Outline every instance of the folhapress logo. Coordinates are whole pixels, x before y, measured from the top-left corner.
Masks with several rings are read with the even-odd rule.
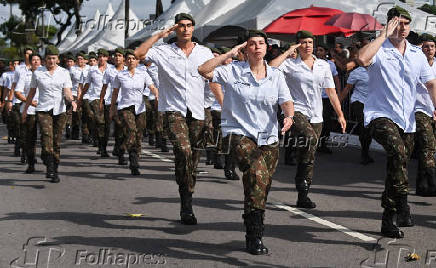
[[[23,246],[23,255],[15,259],[10,262],[10,268],[40,268],[61,267],[61,262],[62,258],[65,254],[65,250],[61,247],[48,245],[46,237],[31,237],[27,241]]]

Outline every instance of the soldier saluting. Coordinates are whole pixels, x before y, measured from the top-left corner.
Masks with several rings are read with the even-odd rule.
[[[165,121],[167,125],[169,138],[172,144],[175,157],[175,173],[181,199],[181,210],[180,214],[182,224],[192,225],[198,223],[192,208],[192,195],[195,189],[196,177],[196,170],[199,160],[200,152],[194,149],[201,140],[204,118],[204,93],[205,81],[197,71],[197,67],[214,56],[208,48],[191,41],[195,25],[195,21],[190,14],[180,13],[175,16],[175,25],[170,28],[156,34],[149,38],[136,49],[135,53],[137,57],[155,63],[159,69],[159,95],[158,110],[165,113]],[[174,30],[178,40],[174,43],[152,47],[159,39],[167,37]]]

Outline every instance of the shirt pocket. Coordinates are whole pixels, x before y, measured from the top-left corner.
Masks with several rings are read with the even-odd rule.
[[[257,102],[262,105],[269,106],[273,106],[277,104],[278,100],[278,96],[275,89],[266,87],[262,87],[261,89],[260,87],[257,97]]]
[[[240,101],[244,103],[248,103],[256,101],[256,95],[254,89],[252,88],[251,87],[249,83],[241,81],[236,81],[233,86],[235,90],[236,97],[235,101]]]

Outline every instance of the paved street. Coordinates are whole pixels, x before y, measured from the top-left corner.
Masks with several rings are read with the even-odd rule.
[[[144,142],[141,160],[141,176],[131,176],[128,167],[118,167],[116,157],[101,159],[96,154],[96,148],[81,144],[80,141],[64,141],[61,151],[60,184],[51,184],[45,177],[45,168],[38,157],[35,174],[23,174],[26,166],[19,163],[19,158],[13,156],[13,146],[3,139],[0,143],[0,267],[228,267],[235,266],[270,267],[436,267],[436,198],[415,197],[414,192],[417,163],[413,159],[409,165],[410,186],[410,205],[416,221],[416,227],[404,228],[405,238],[401,240],[380,239],[379,233],[382,208],[379,199],[383,187],[386,161],[384,151],[371,151],[376,163],[365,167],[359,164],[360,150],[354,146],[335,148],[332,155],[318,154],[311,197],[318,207],[312,210],[299,210],[294,207],[297,196],[294,186],[295,167],[283,165],[283,155],[273,179],[266,216],[265,244],[271,252],[268,256],[253,256],[245,252],[245,231],[242,223],[243,191],[241,181],[228,181],[223,178],[223,170],[215,170],[202,161],[199,167],[204,173],[200,174],[194,196],[194,208],[199,224],[195,226],[184,226],[179,223],[179,199],[174,173],[172,152],[162,153]],[[414,251],[420,256],[419,260],[406,262],[404,256]],[[0,124],[1,138],[6,135],[5,126]],[[144,215],[130,218],[129,213]],[[109,151],[113,149],[111,140]]]

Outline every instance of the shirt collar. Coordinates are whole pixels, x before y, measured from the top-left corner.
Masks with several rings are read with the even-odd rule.
[[[242,73],[243,75],[250,74],[252,75],[255,80],[256,80],[254,76],[251,71],[250,66],[248,61],[244,61],[242,67]],[[272,67],[268,65],[267,61],[265,59],[264,62],[266,66],[266,77],[263,79],[262,79],[259,81],[258,82],[269,79],[272,74]]]
[[[384,48],[397,53],[400,54],[399,50],[393,45],[389,38],[384,42],[383,46]],[[406,38],[405,43],[406,41],[406,47],[404,55],[405,55],[412,52],[414,53],[418,51],[419,49],[411,44],[411,42],[410,44]]]

